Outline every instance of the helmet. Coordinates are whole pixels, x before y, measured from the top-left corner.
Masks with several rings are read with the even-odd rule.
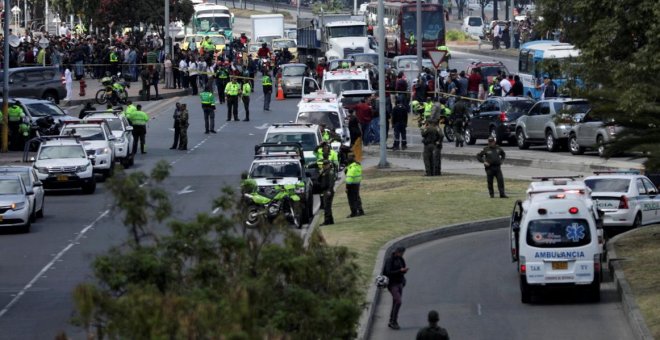
[[[262,47],[265,48],[267,47],[267,43],[265,41],[263,44],[262,42]]]
[[[389,282],[388,276],[380,275],[376,277],[375,282],[377,287],[380,288],[385,288],[388,286]]]

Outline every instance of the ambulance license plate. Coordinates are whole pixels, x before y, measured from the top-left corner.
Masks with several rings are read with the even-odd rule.
[[[68,181],[68,176],[66,175],[59,175],[56,177],[57,181]]]
[[[555,270],[567,270],[568,268],[568,264],[566,261],[563,261],[559,262],[552,262],[552,269]]]

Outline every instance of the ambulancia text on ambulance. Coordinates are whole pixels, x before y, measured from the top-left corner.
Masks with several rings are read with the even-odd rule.
[[[324,91],[318,91],[303,97],[298,104],[298,111],[295,123],[307,123],[326,126],[324,127],[333,132],[338,136],[340,140],[331,140],[331,146],[335,151],[339,151],[341,145],[350,146],[350,140],[347,122],[347,117],[337,97],[334,93],[328,93]]]
[[[522,303],[530,303],[535,291],[556,287],[575,287],[584,291],[590,300],[598,301],[600,297],[601,265],[603,248],[602,229],[598,211],[590,196],[591,191],[584,183],[573,177],[567,178],[542,178],[538,181],[532,182],[527,192],[527,199],[523,202],[519,201],[515,203],[511,219],[511,253],[513,262],[517,263]]]

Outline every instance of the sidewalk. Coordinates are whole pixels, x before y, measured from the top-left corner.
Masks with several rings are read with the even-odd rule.
[[[73,90],[72,99],[68,101],[61,101],[60,106],[65,107],[80,105],[90,102],[96,105],[95,96],[97,91],[104,88],[99,79],[85,79],[86,87],[86,92],[85,96],[80,96],[80,82],[74,80],[73,85]],[[185,96],[189,94],[189,90],[183,89],[164,89],[163,84],[159,84],[159,98],[166,99],[179,96]],[[135,102],[141,101],[141,97],[139,93],[142,88],[142,82],[140,81],[130,83],[130,88],[127,88],[128,96],[128,100]],[[151,96],[154,97],[155,95],[153,87],[151,87]]]

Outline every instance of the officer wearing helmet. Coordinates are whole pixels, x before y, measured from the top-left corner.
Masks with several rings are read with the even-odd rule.
[[[306,58],[306,60],[305,64],[311,72],[312,71],[316,69],[316,64],[314,61],[312,56],[310,55],[309,54]]]

